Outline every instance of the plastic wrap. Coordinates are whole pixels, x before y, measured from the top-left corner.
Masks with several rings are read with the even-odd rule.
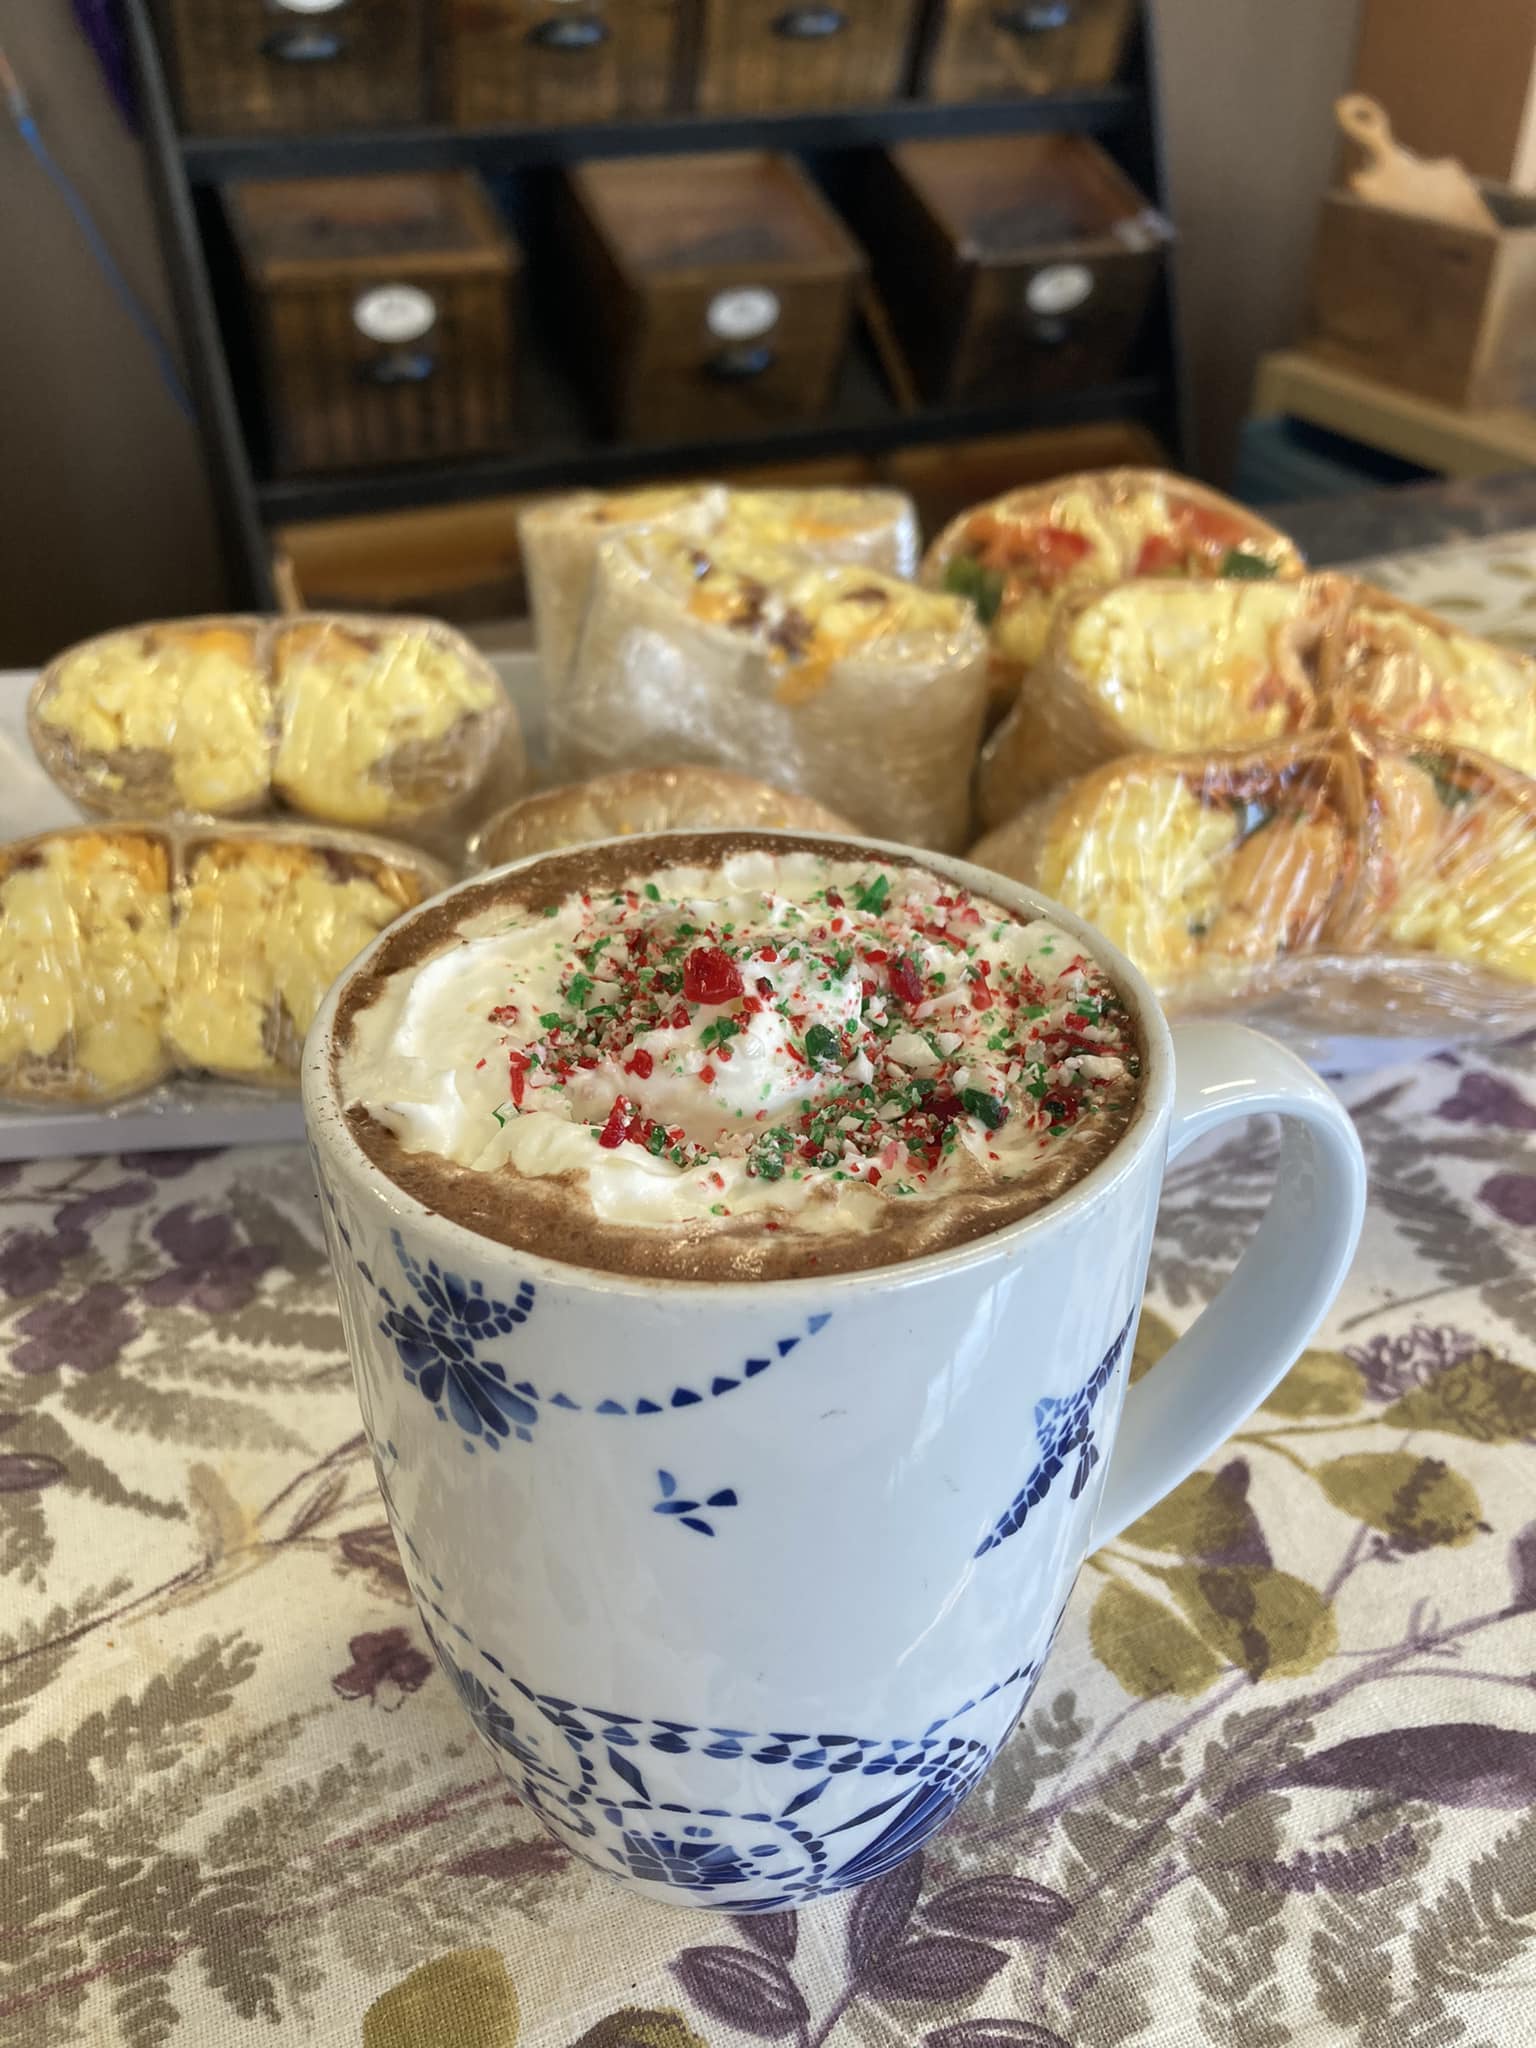
[[[1460,630],[1439,617],[1369,585],[1356,582],[1350,584],[1350,602],[1325,664],[1326,687],[1357,723],[1405,732],[1434,744],[1469,745],[1527,774],[1536,774],[1536,660]]]
[[[604,545],[574,674],[550,713],[557,771],[574,778],[622,766],[691,763],[730,768],[832,805],[864,831],[944,851],[962,845],[967,834],[971,777],[985,703],[985,637],[968,603],[860,568],[812,563],[784,551],[743,547],[708,549],[655,532]]]
[[[520,519],[519,532],[546,689],[552,701],[563,691],[569,679],[593,585],[598,549],[606,541],[656,529],[693,542],[783,549],[820,561],[859,564],[894,576],[911,577],[917,564],[918,532],[915,509],[904,493],[878,488],[799,488],[736,490],[715,482],[652,488],[616,494],[574,493],[532,508]]]
[[[994,709],[1005,709],[1046,647],[1057,607],[1068,595],[1148,574],[1202,580],[1223,576],[1264,579],[1299,575],[1304,564],[1291,540],[1238,504],[1187,479],[1156,470],[1121,469],[1085,473],[1013,491],[956,517],[929,548],[920,571],[926,584],[970,597],[991,634],[990,680]]]
[[[518,530],[546,697],[552,704],[563,691],[571,672],[591,592],[598,550],[605,541],[655,527],[687,539],[703,541],[723,518],[726,496],[724,485],[693,484],[605,494],[589,491],[573,492],[531,507],[519,517]]]
[[[1093,922],[1140,965],[1171,1008],[1183,1012],[1240,1010],[1308,1050],[1341,1033],[1365,1038],[1498,1036],[1536,1024],[1536,782],[1467,749],[1434,749],[1414,738],[1335,727],[1251,750],[1125,756],[1040,798],[972,849],[977,863],[1037,886]]]
[[[612,838],[686,828],[732,827],[833,832],[853,832],[851,821],[809,797],[792,794],[745,776],[710,767],[674,766],[625,770],[534,794],[499,812],[482,826],[468,849],[471,870],[493,867],[541,852]]]
[[[65,828],[0,847],[0,1098],[29,1105],[106,1104],[139,1095],[176,1072],[209,1072],[270,1087],[294,1087],[302,1038],[329,983],[385,924],[447,883],[439,865],[396,845],[345,832],[298,826],[159,827],[122,824]]]
[[[433,621],[307,613],[274,621],[232,617],[148,625],[106,634],[61,654],[40,676],[29,706],[29,730],[39,758],[61,788],[85,809],[112,817],[244,816],[282,805],[320,821],[412,831],[446,825],[469,806],[493,768],[521,785],[526,774],[515,716],[495,672],[461,635]]]
[[[1290,582],[1229,580],[1192,586],[1145,578],[1063,599],[1043,657],[983,749],[978,778],[978,806],[985,825],[999,825],[1038,793],[1123,754],[1247,745],[1341,722],[1380,734],[1405,733],[1430,745],[1469,745],[1524,772],[1536,771],[1536,663],[1347,576],[1321,573]]]
[[[1350,588],[1341,577],[1313,576],[1295,581],[1226,579],[1201,585],[1151,578],[1071,593],[1060,602],[1046,650],[981,754],[977,796],[983,823],[996,826],[1050,786],[1125,754],[1260,744],[1318,724],[1324,643],[1342,616]]]

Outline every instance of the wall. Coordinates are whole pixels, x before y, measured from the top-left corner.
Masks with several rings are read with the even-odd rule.
[[[1399,140],[1428,157],[1457,156],[1477,175],[1536,189],[1536,0],[1487,0],[1474,10],[1463,0],[1364,0],[1357,85],[1384,102]]]
[[[1229,477],[1257,354],[1295,340],[1301,319],[1318,200],[1332,181],[1336,147],[1331,101],[1350,84],[1359,10],[1354,0],[1152,0],[1159,47],[1170,209],[1179,231],[1178,276],[1190,393],[1192,464],[1217,483]]]
[[[37,662],[71,639],[110,624],[218,605],[223,595],[207,487],[194,432],[165,394],[151,357],[92,263],[63,203],[29,156],[7,114],[0,111],[0,461],[0,667]],[[125,273],[169,334],[173,328],[138,149],[107,94],[66,0],[0,0],[0,42],[27,91],[44,138],[87,198]]]

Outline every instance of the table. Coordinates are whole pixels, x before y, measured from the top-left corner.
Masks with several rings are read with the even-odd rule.
[[[922,1857],[863,1892],[792,1917],[741,1921],[638,1904],[539,1834],[481,1752],[412,1611],[357,1426],[306,1156],[298,1147],[134,1155],[0,1168],[0,1752],[0,2044],[223,2048],[273,2040],[387,2048],[692,2048],[777,2039],[805,2048],[1120,2048],[1120,2044],[1515,2043],[1532,2039],[1531,1940],[1536,1928],[1536,1040],[1488,1058],[1445,1056],[1350,1084],[1376,1191],[1358,1263],[1318,1348],[1201,1475],[1088,1565],[1027,1718],[968,1807]],[[1139,1369],[1218,1282],[1263,1196],[1268,1152],[1243,1134],[1173,1175],[1157,1244]]]
[[[305,1155],[295,1145],[0,1164],[0,2048],[239,2048],[272,2041],[346,2048],[956,2048],[1526,2048],[1536,2030],[1536,1036],[1496,1052],[1442,1055],[1344,1083],[1369,1158],[1374,1196],[1357,1265],[1313,1352],[1205,1471],[1088,1565],[1025,1720],[972,1800],[924,1855],[847,1900],[753,1921],[640,1905],[544,1839],[498,1778],[428,1653],[364,1454]],[[1264,1197],[1269,1150],[1246,1132],[1175,1168],[1157,1239],[1138,1372],[1220,1281]],[[1509,539],[1379,569],[1402,592],[1509,637],[1530,637],[1536,545]]]

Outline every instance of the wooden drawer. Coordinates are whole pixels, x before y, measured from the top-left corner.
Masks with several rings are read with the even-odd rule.
[[[930,399],[976,401],[1094,386],[1119,375],[1133,349],[1169,231],[1105,153],[1086,137],[1017,135],[905,144],[873,159],[850,210],[870,252],[878,289],[921,392]]]
[[[924,94],[931,99],[949,101],[1032,95],[1101,86],[1114,80],[1136,12],[1136,0],[1002,0],[943,0],[924,70]]]
[[[516,245],[471,173],[446,172],[356,179],[297,180],[233,185],[226,200],[253,308],[263,371],[273,466],[279,474],[387,464],[496,450],[512,438],[514,331],[512,288],[521,264]]]
[[[208,134],[307,130],[402,123],[420,119],[424,112],[425,0],[251,0],[161,0],[160,7],[181,123],[188,131]]]
[[[839,6],[789,5],[786,0],[704,0],[696,102],[702,111],[762,110],[879,102],[897,95],[904,87],[918,8],[917,0],[845,0]]]
[[[682,0],[441,0],[439,56],[440,103],[446,118],[460,125],[486,125],[500,122],[551,125],[665,113],[678,103]]]
[[[860,252],[805,174],[790,159],[766,152],[605,161],[579,167],[569,175],[576,324],[610,423],[617,434],[634,440],[691,440],[754,433],[825,411],[848,343],[864,263]]]

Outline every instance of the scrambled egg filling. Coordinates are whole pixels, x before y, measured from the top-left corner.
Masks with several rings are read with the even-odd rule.
[[[1528,774],[1536,774],[1536,662],[1400,608],[1378,609],[1366,602],[1356,605],[1347,625],[1346,686],[1374,717],[1395,728],[1434,742],[1469,745]]]
[[[859,565],[812,562],[777,547],[739,543],[723,549],[692,547],[669,537],[651,537],[642,547],[643,564],[679,591],[689,615],[703,623],[724,627],[746,637],[766,656],[778,701],[794,706],[818,694],[835,663],[875,655],[895,663],[918,661],[925,664],[962,646],[971,628],[965,602]]]
[[[451,761],[430,793],[414,804],[392,785],[391,768],[407,749],[439,748],[465,719],[493,710],[499,686],[493,677],[466,668],[456,654],[419,629],[367,633],[333,623],[295,625],[279,632],[275,656],[280,729],[273,779],[279,794],[296,809],[351,825],[368,825],[406,818],[441,801],[441,779],[452,780]]]
[[[1501,795],[1495,786],[1455,772],[1454,764],[1426,757],[1384,762],[1380,788],[1397,887],[1382,920],[1383,946],[1425,951],[1479,965],[1526,982],[1536,982],[1536,822],[1529,813]]]
[[[416,897],[399,873],[377,866],[372,874],[338,875],[324,853],[297,844],[231,843],[208,846],[195,854],[180,896],[174,980],[166,1016],[166,1036],[181,1063],[237,1076],[271,1076],[286,1069],[279,1046],[305,1033],[324,994],[341,969]]]
[[[117,757],[137,753],[166,756],[177,796],[184,808],[221,814],[260,807],[268,793],[272,710],[269,686],[256,660],[254,628],[186,625],[109,636],[87,644],[61,664],[53,686],[38,705],[38,716],[46,726],[66,735],[77,753],[98,757],[90,766],[90,779],[104,791],[121,791],[127,778]]]
[[[1235,811],[1204,806],[1179,775],[1155,776],[1145,774],[1100,776],[1082,784],[1048,836],[1036,877],[1042,890],[1082,914],[1137,963],[1157,987],[1189,975],[1201,954],[1203,935],[1217,915],[1222,895],[1222,865],[1238,845],[1241,824]]]
[[[1350,851],[1343,821],[1313,793],[1291,788],[1278,771],[1259,795],[1239,796],[1218,785],[1204,789],[1173,764],[1159,772],[1144,760],[1129,770],[1104,771],[1080,784],[1051,822],[1035,877],[1041,887],[1096,924],[1163,989],[1203,979],[1216,989],[1239,967],[1247,971],[1299,946],[1316,943],[1346,870]]]
[[[25,1062],[55,1061],[61,1070],[58,1093],[105,1098],[154,1083],[167,1067],[161,1027],[171,964],[169,861],[165,843],[149,836],[83,832],[57,836],[24,853],[0,879],[0,1075]]]
[[[887,492],[830,489],[731,491],[717,537],[727,547],[760,545],[788,549],[830,561],[866,562],[897,574],[903,567],[904,501]]]
[[[1087,696],[1111,718],[1128,744],[1172,751],[1254,743],[1283,736],[1312,722],[1316,697],[1295,641],[1305,628],[1303,588],[1295,583],[1230,581],[1206,585],[1140,581],[1112,591],[1083,609],[1069,630],[1065,653]]]

